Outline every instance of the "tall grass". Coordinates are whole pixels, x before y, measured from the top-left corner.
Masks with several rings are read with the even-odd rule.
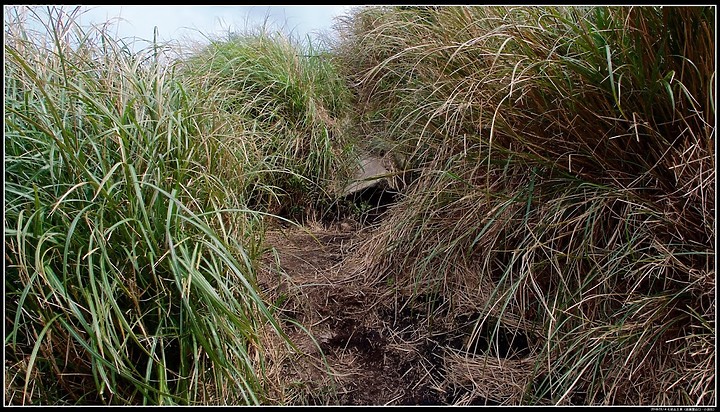
[[[348,128],[349,90],[335,68],[332,55],[322,47],[287,36],[279,32],[273,34],[266,26],[241,32],[230,32],[226,38],[211,39],[210,44],[195,51],[185,64],[185,71],[200,82],[197,87],[212,90],[223,111],[244,119],[248,130],[252,130],[253,140],[246,142],[249,152],[257,160],[254,162],[258,186],[249,188],[249,199],[255,207],[300,220],[320,216],[336,199],[337,183],[347,178],[353,151],[352,137]]]
[[[220,111],[214,96],[178,75],[165,46],[156,42],[143,51],[130,52],[123,41],[111,38],[103,27],[85,31],[76,24],[77,10],[17,7],[5,9],[5,190],[6,395],[10,404],[131,404],[136,405],[255,404],[264,402],[264,349],[259,344],[262,329],[285,336],[255,287],[254,270],[262,224],[260,215],[247,209],[243,189],[247,167],[239,139],[246,132],[241,121]]]
[[[443,295],[455,313],[479,313],[474,335],[484,327],[519,329],[530,337],[534,373],[518,385],[524,403],[708,405],[714,403],[715,285],[715,126],[714,7],[373,7],[358,10],[338,25],[342,35],[337,47],[358,98],[360,123],[374,145],[403,159],[416,174],[403,201],[393,209],[380,234],[368,244],[368,271],[414,296],[422,294]],[[491,349],[484,356],[498,357]]]

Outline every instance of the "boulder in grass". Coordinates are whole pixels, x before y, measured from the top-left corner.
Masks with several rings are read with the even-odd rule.
[[[384,185],[388,184],[388,177],[393,174],[386,168],[382,159],[371,156],[361,158],[351,180],[345,187],[341,189],[340,195],[344,197],[351,195],[373,186]]]
[[[388,208],[398,200],[398,193],[393,184],[396,173],[392,171],[393,167],[385,162],[385,159],[372,156],[361,157],[349,182],[339,191],[339,195],[357,205],[361,211],[360,220],[364,223],[374,223],[378,221]]]

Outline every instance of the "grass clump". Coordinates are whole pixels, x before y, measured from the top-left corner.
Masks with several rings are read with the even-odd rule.
[[[353,145],[348,131],[349,91],[334,67],[332,55],[327,51],[308,42],[304,43],[280,33],[271,33],[266,27],[243,33],[231,33],[225,38],[211,40],[210,44],[196,51],[184,67],[199,83],[197,87],[212,90],[223,111],[243,119],[246,129],[252,131],[252,139],[245,139],[247,157],[252,158],[254,180],[246,183],[249,203],[254,207],[302,221],[321,217],[336,200],[337,182],[347,178]]]
[[[498,403],[710,405],[714,401],[715,269],[715,206],[714,7],[371,7],[358,10],[341,23],[338,49],[359,101],[359,122],[375,149],[392,153],[414,176],[404,196],[368,247],[368,273],[379,273],[383,283],[391,283],[410,296],[441,296],[453,313],[475,313],[478,317],[470,342],[483,330],[514,329],[530,337],[529,354],[534,369],[506,393],[485,390],[482,381],[467,379],[476,392]],[[486,358],[498,358],[498,333],[490,333]],[[429,305],[430,320],[443,317]]]
[[[247,209],[246,198],[236,188],[246,185],[246,159],[238,155],[244,125],[220,111],[213,96],[179,75],[165,46],[156,42],[140,52],[130,52],[123,41],[112,39],[102,27],[85,31],[76,24],[77,11],[21,7],[5,9],[5,189],[6,395],[10,404],[124,404],[137,405],[262,404],[266,392],[264,350],[259,344],[262,330],[285,336],[255,287],[254,270],[262,224],[260,215]]]

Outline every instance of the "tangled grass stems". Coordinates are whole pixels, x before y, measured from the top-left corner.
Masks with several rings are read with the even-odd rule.
[[[700,347],[714,331],[714,169],[714,67],[712,63],[714,8],[702,7],[373,7],[358,10],[341,24],[342,40],[338,46],[362,109],[357,118],[363,129],[379,138],[372,144],[407,160],[407,167],[418,170],[405,198],[395,208],[368,250],[369,271],[416,296],[440,290],[458,311],[480,313],[475,334],[494,322],[525,330],[535,343],[529,349],[536,370],[520,396],[524,403],[593,404],[710,404],[713,399],[711,368],[699,373],[698,367],[711,365],[709,345],[691,355],[682,347]],[[490,392],[476,381],[478,394]]]

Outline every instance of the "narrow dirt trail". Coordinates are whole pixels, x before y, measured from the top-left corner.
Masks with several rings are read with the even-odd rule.
[[[284,401],[296,404],[369,405],[433,405],[447,404],[448,398],[439,383],[441,365],[434,353],[438,345],[413,335],[413,325],[397,316],[392,296],[386,296],[390,288],[381,289],[368,284],[359,272],[358,249],[373,232],[345,223],[328,229],[319,227],[303,230],[299,228],[275,229],[268,231],[265,241],[267,248],[258,277],[258,284],[266,295],[280,302],[280,319],[291,338],[307,356],[284,360],[282,368],[282,380],[297,382],[297,393]],[[317,340],[317,345],[298,327],[293,322],[303,325]],[[322,370],[323,354],[331,375]]]

